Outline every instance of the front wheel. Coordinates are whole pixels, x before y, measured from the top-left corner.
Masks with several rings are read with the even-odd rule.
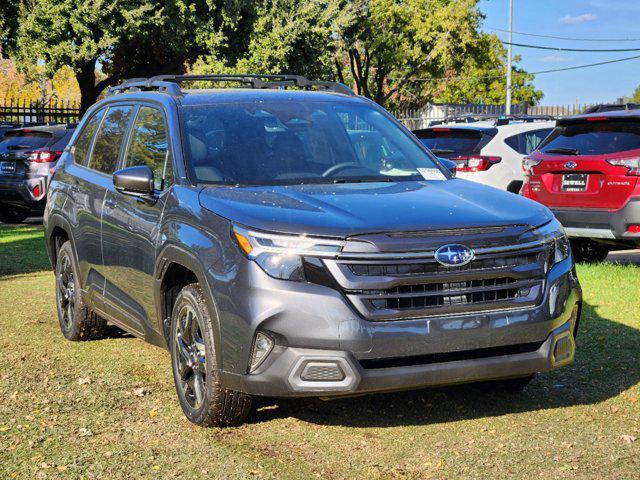
[[[176,299],[171,320],[170,347],[174,380],[180,404],[186,417],[194,424],[208,427],[215,426],[222,427],[240,424],[245,420],[251,410],[252,400],[249,395],[224,388],[218,383],[212,323],[203,293],[198,284],[190,284],[183,288]]]
[[[605,260],[610,250],[608,246],[589,239],[576,239],[571,241],[571,248],[576,262],[597,263]]]

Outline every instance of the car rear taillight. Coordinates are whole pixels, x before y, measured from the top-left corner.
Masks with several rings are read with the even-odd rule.
[[[640,157],[630,157],[626,158],[621,158],[607,159],[606,161],[610,164],[616,166],[622,166],[628,169],[627,175],[638,176],[640,175]]]
[[[29,158],[30,162],[41,163],[48,163],[55,162],[62,155],[63,151],[53,151],[37,150],[30,153]]]
[[[538,165],[542,162],[542,161],[543,160],[532,157],[524,157],[523,161],[522,162],[522,166],[523,170],[526,175],[531,175],[535,172],[533,172],[533,168]]]
[[[471,172],[486,171],[492,166],[500,162],[502,157],[494,156],[471,155],[469,156],[461,156],[450,159],[454,161],[458,164],[456,168],[458,172]]]
[[[34,197],[39,197],[41,193],[41,190],[39,185],[36,185],[33,189],[33,193]]]
[[[627,228],[627,232],[636,234],[640,233],[640,225],[634,224],[636,225],[629,225]]]

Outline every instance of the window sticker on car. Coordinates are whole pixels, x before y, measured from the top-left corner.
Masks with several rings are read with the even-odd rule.
[[[425,180],[437,180],[441,181],[446,180],[445,176],[439,169],[435,168],[417,168],[418,171],[422,176]]]

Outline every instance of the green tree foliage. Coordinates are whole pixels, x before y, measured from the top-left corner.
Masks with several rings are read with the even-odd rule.
[[[24,69],[28,70],[42,60],[50,76],[63,65],[71,66],[76,75],[81,94],[81,106],[84,111],[93,103],[104,88],[126,78],[164,73],[179,73],[184,70],[186,63],[207,52],[215,51],[228,58],[234,58],[235,50],[242,49],[242,35],[239,31],[247,22],[244,17],[245,12],[250,12],[251,2],[247,0],[231,0],[223,1],[201,0],[37,0],[24,7],[20,20],[15,55]],[[105,76],[97,82],[95,69],[99,66]]]
[[[246,53],[233,62],[217,54],[202,57],[193,68],[198,72],[220,72],[300,73],[315,78],[332,78],[352,86],[356,92],[389,107],[413,107],[432,101],[502,103],[505,96],[505,78],[416,82],[414,78],[500,76],[505,74],[506,51],[496,36],[479,32],[482,16],[475,0],[312,0],[302,2],[291,0],[261,0],[256,2],[255,17]],[[534,77],[516,68],[514,79],[514,101],[534,103],[543,95],[530,84]]]
[[[631,98],[631,102],[636,103],[640,103],[640,86],[638,86],[634,91],[632,96]]]
[[[0,3],[0,58],[15,45],[15,35],[17,30],[19,19],[19,14],[21,3],[19,0],[2,0]]]

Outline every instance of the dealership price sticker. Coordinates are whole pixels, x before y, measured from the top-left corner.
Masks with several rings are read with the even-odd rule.
[[[442,181],[447,180],[445,176],[439,169],[435,168],[417,168],[418,171],[422,176],[425,180],[435,180]]]

